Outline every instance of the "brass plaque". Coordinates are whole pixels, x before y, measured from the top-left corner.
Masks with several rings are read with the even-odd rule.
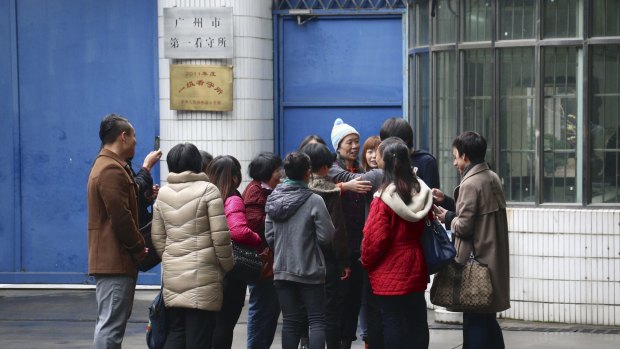
[[[232,111],[232,94],[233,82],[232,66],[183,65],[175,64],[170,64],[170,109],[175,110],[216,111]]]

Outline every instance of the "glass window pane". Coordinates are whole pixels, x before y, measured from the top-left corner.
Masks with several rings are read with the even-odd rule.
[[[580,26],[581,22],[581,0],[543,0],[544,27],[543,32],[543,37],[548,38],[576,37],[581,34]]]
[[[439,52],[435,54],[436,62],[436,108],[437,112],[434,121],[437,126],[435,130],[436,154],[437,158],[442,189],[447,193],[451,193],[458,183],[459,179],[457,171],[453,166],[452,151],[452,141],[456,137],[458,129],[457,108],[456,85],[455,68],[456,70],[455,52],[451,51],[449,52]]]
[[[535,161],[535,71],[534,48],[501,49],[499,58],[500,80],[499,140],[500,153],[499,174],[503,181],[506,199],[510,201],[529,202],[535,201],[534,189],[535,177],[534,165]]]
[[[415,131],[416,135],[416,148],[430,150],[431,145],[430,140],[430,77],[429,54],[427,53],[416,55],[417,66],[416,64],[416,77],[414,81],[416,82],[416,97],[415,95],[416,110],[415,114],[416,120],[416,127]]]
[[[606,45],[604,46],[592,46],[592,71],[591,90],[592,94],[591,105],[591,146],[592,152],[590,161],[592,180],[592,203],[620,203],[620,141],[619,137],[620,129],[620,45]]]
[[[487,41],[491,40],[491,28],[493,12],[492,4],[490,0],[468,0],[463,2],[464,8],[464,41]]]
[[[468,130],[476,131],[486,138],[488,143],[488,155],[491,151],[492,140],[491,138],[490,125],[492,110],[492,95],[493,68],[491,56],[491,50],[486,49],[482,50],[471,50],[465,51],[464,58],[463,87],[463,131]],[[491,162],[492,158],[488,157],[486,160]]]
[[[433,20],[434,26],[434,43],[452,43],[456,42],[456,36],[458,21],[458,0],[438,0],[436,10],[435,16]]]
[[[536,4],[536,0],[503,0],[498,2],[500,9],[500,33],[498,39],[501,40],[507,40],[530,39],[535,38]]]
[[[616,0],[595,0],[593,3],[593,16],[592,20],[593,26],[593,36],[620,36],[620,1]]]
[[[416,7],[416,19],[415,23],[416,31],[416,46],[425,46],[429,44],[429,24],[430,16],[429,7],[430,0],[422,0],[417,2]]]
[[[577,92],[578,62],[578,50],[574,47],[553,47],[544,49],[544,106],[542,119],[543,145],[543,182],[542,186],[544,202],[577,202],[577,190],[580,180],[577,175],[577,142],[580,135],[577,131],[578,119],[578,96]]]

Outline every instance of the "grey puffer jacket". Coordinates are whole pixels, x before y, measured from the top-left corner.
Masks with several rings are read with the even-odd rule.
[[[220,192],[214,185],[208,182],[206,174],[189,172],[171,173],[167,176],[168,185],[161,188],[154,206],[152,230],[152,242],[158,254],[162,259],[163,291],[165,305],[169,307],[188,308],[215,311],[220,311],[223,298],[222,281],[226,272],[233,267],[231,240]]]
[[[274,252],[274,280],[285,280],[309,284],[324,284],[326,276],[324,250],[330,249],[335,234],[335,230],[323,199],[298,181],[287,181],[277,186],[267,199],[266,207],[265,236],[268,244]]]

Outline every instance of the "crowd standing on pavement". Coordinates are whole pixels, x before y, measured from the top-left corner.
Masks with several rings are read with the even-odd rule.
[[[120,348],[131,311],[139,266],[149,251],[161,259],[163,297],[166,308],[166,348],[232,348],[234,330],[249,290],[247,348],[270,349],[275,335],[278,318],[282,314],[282,347],[286,349],[307,348],[349,349],[357,337],[358,323],[367,348],[429,348],[429,335],[424,294],[430,280],[421,243],[425,220],[438,218],[452,231],[457,252],[456,262],[465,263],[473,251],[480,262],[489,265],[493,286],[493,303],[487,308],[464,313],[463,348],[504,348],[504,341],[495,314],[509,308],[508,244],[506,206],[500,180],[485,161],[486,141],[477,132],[467,131],[456,137],[453,143],[454,165],[463,177],[452,198],[441,191],[437,161],[430,152],[413,148],[413,128],[402,118],[387,118],[378,133],[361,143],[359,131],[339,118],[334,121],[330,139],[332,150],[320,136],[308,135],[297,150],[282,158],[270,152],[258,154],[247,167],[251,180],[242,194],[237,190],[242,182],[241,163],[231,155],[213,156],[189,143],[176,144],[167,154],[168,177],[165,187],[154,186],[150,172],[163,154],[157,149],[147,155],[137,175],[130,166],[135,153],[136,133],[128,119],[111,113],[100,124],[101,149],[93,165],[88,182],[88,211],[89,273],[96,278],[97,319],[94,337],[94,348]],[[256,251],[262,263],[259,280],[245,280],[229,272],[234,266],[233,243]],[[150,235],[140,229],[152,219]]]

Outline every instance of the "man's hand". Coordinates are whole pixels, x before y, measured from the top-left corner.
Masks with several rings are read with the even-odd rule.
[[[360,177],[357,177],[347,182],[343,182],[342,186],[342,190],[347,191],[349,191],[357,193],[364,194],[371,190],[372,186],[370,181],[363,180],[362,181]]]
[[[159,150],[155,151],[151,151],[144,159],[142,167],[149,171],[151,171],[151,170],[155,164],[159,161],[162,155],[162,152],[160,148]]]

